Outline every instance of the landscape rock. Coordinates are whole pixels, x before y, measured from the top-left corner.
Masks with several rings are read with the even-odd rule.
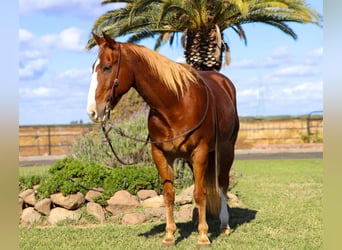
[[[24,224],[28,224],[26,225],[33,224],[39,221],[42,216],[39,212],[35,211],[33,207],[28,207],[23,210],[21,217],[21,223]]]
[[[241,201],[239,200],[237,196],[231,193],[229,193],[227,194],[228,198],[228,202],[229,206],[230,207],[240,208],[244,206],[243,205]]]
[[[177,205],[181,205],[192,204],[193,200],[192,196],[186,195],[179,195],[175,197],[175,204]]]
[[[179,210],[176,214],[176,217],[177,221],[188,221],[192,219],[193,211],[194,207],[192,206],[194,205],[189,204],[182,206],[181,206]]]
[[[98,188],[96,189],[90,190],[86,193],[85,197],[85,201],[86,200],[90,202],[94,202],[94,200],[95,198],[103,195],[103,193],[104,189],[102,188]]]
[[[157,196],[150,198],[147,199],[142,202],[142,206],[145,208],[150,208],[165,207],[164,199],[162,195],[158,195],[160,196]]]
[[[50,198],[46,198],[42,200],[37,202],[34,207],[37,211],[44,215],[49,215],[51,210],[51,205],[52,203]]]
[[[191,185],[191,186],[183,190],[180,194],[176,196],[175,200],[175,204],[178,205],[182,206],[183,205],[192,204],[194,203],[193,199],[194,185]]]
[[[127,213],[125,212],[130,211],[133,209],[130,207],[125,207],[114,205],[109,205],[105,207],[105,210],[111,213],[112,217],[113,215],[114,217],[123,213]]]
[[[166,216],[165,211],[166,211],[165,207],[158,207],[154,208],[145,208],[144,212],[146,216],[151,217],[154,221],[159,220],[166,220]]]
[[[141,200],[145,200],[149,198],[151,198],[157,196],[158,196],[157,192],[153,190],[141,190],[137,192],[137,197]]]
[[[146,221],[147,219],[144,213],[131,213],[129,214],[125,214],[122,219],[121,222],[122,224],[131,225],[135,225],[140,224]]]
[[[58,207],[52,209],[48,217],[47,222],[52,225],[58,224],[57,223],[68,219],[73,220],[79,220],[81,216],[80,212],[77,210],[72,211],[64,208]]]
[[[19,197],[23,199],[25,203],[30,204],[28,205],[34,206],[36,204],[37,200],[35,194],[35,190],[33,189],[29,189],[22,191],[19,195]]]
[[[105,214],[104,210],[102,206],[98,204],[93,202],[88,202],[86,208],[87,208],[87,212],[91,215],[92,215],[96,218],[102,223],[105,221]]]
[[[125,213],[139,206],[140,206],[140,204],[136,196],[132,195],[128,192],[124,190],[121,190],[117,192],[108,200],[107,201],[108,205],[105,209],[111,213],[113,217],[114,216],[124,213]]]
[[[191,186],[183,190],[179,195],[180,196],[191,196],[192,198],[194,190],[194,185],[191,185]]]
[[[83,203],[85,202],[85,198],[83,194],[79,192],[78,193],[65,196],[61,193],[54,194],[50,196],[52,202],[64,208],[72,210],[80,208]]]
[[[111,215],[106,214],[106,210],[110,212],[112,217],[123,224],[134,225],[142,223],[148,220],[153,221],[165,221],[166,217],[165,210],[166,210],[163,195],[158,195],[154,190],[142,190],[135,196],[124,190],[116,192],[111,198],[107,200],[108,204],[105,209],[99,204],[95,203],[93,200],[95,196],[103,195],[102,189],[89,191],[85,196],[81,193],[65,196],[60,193],[54,194],[47,198],[37,202],[35,197],[35,193],[34,189],[29,189],[20,193],[18,201],[20,220],[21,224],[32,224],[39,221],[45,215],[47,219],[43,221],[47,224],[54,225],[59,222],[67,219],[74,220],[79,220],[81,216],[80,207],[86,204],[86,209],[87,213],[95,217],[102,223],[106,221],[106,217]],[[176,221],[188,221],[192,219],[195,223],[198,222],[198,212],[193,200],[193,185],[176,195],[175,202],[176,208],[174,212]],[[228,202],[231,207],[242,207],[243,205],[236,195],[228,193]],[[138,207],[144,210],[139,212],[131,211]],[[218,214],[212,218],[218,219]]]
[[[128,191],[125,190],[121,190],[117,192],[108,200],[107,201],[108,205],[123,207],[127,207],[132,208],[138,207],[140,204],[136,196],[130,194]]]

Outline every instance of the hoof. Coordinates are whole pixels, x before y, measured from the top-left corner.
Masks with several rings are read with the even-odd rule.
[[[201,235],[199,239],[197,244],[197,248],[208,247],[212,246],[211,245],[211,242],[210,241],[206,235]]]
[[[175,245],[175,240],[165,239],[162,241],[162,245],[160,246],[165,247],[171,247]]]
[[[198,242],[197,244],[197,248],[206,248],[211,246],[211,244],[208,240],[208,242]]]
[[[219,231],[221,231],[221,234],[227,234],[227,235],[232,233],[233,230],[232,229],[228,227],[229,228],[223,228]]]

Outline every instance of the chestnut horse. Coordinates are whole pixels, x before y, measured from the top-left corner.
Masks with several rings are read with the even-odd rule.
[[[148,119],[148,127],[151,145],[152,156],[162,180],[164,201],[166,208],[166,235],[163,241],[163,245],[173,245],[175,241],[176,224],[173,216],[173,211],[175,196],[173,185],[174,180],[173,163],[176,158],[183,158],[188,162],[193,172],[194,182],[194,199],[198,208],[198,218],[199,246],[210,245],[208,234],[208,226],[206,220],[206,208],[212,213],[219,215],[221,232],[230,233],[227,194],[229,183],[229,173],[234,157],[234,147],[239,127],[239,123],[236,107],[236,96],[235,89],[231,81],[221,74],[216,72],[198,72],[187,65],[174,62],[159,54],[145,47],[128,43],[119,43],[103,32],[103,37],[93,34],[99,48],[98,57],[93,66],[93,72],[88,97],[87,112],[93,122],[105,122],[109,113],[115,106],[123,95],[133,86],[150,107]]]

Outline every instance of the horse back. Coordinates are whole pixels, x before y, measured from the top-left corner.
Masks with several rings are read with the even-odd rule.
[[[227,77],[217,72],[211,71],[199,71],[199,73],[202,78],[205,82],[215,93],[216,91],[214,90],[224,91],[224,92],[230,99],[234,104],[235,108],[236,106],[236,90],[234,85],[231,80]]]

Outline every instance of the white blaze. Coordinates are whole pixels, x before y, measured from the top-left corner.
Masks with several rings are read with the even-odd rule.
[[[95,112],[96,114],[96,106],[95,95],[98,84],[97,77],[96,67],[99,65],[100,61],[98,58],[94,65],[91,81],[91,82],[88,94],[87,111],[88,115],[89,115]],[[96,118],[95,116],[94,118]]]

